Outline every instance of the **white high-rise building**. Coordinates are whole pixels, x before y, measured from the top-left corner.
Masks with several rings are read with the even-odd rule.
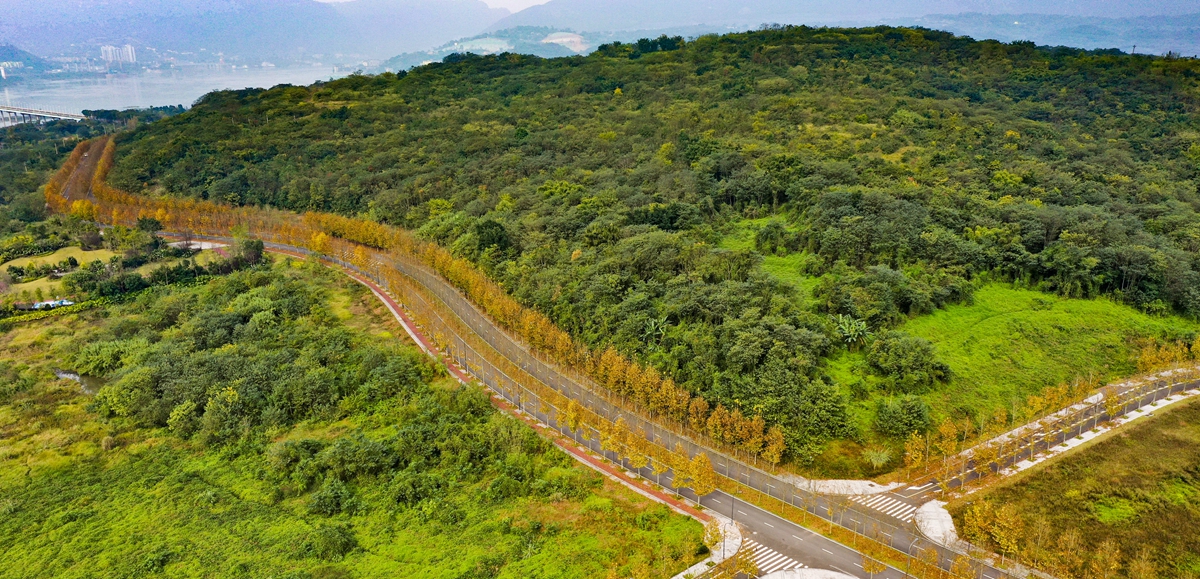
[[[102,59],[109,63],[137,63],[135,48],[131,45],[127,44],[121,47],[106,45],[101,47],[101,53]]]

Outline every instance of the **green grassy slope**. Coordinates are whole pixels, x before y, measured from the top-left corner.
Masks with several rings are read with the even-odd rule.
[[[1195,321],[1173,316],[1155,317],[1106,299],[1083,300],[1063,298],[1041,292],[1013,288],[1003,284],[987,284],[977,291],[972,305],[954,305],[903,324],[904,332],[930,340],[955,375],[947,388],[929,397],[942,409],[968,409],[971,415],[985,415],[993,409],[1018,407],[1028,395],[1037,393],[1043,388],[1090,374],[1103,381],[1137,373],[1138,339],[1194,334],[1200,327]]]

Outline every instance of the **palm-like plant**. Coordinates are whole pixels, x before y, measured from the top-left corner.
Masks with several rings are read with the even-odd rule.
[[[839,314],[833,317],[838,334],[849,347],[856,345],[863,345],[871,334],[866,322],[845,314]]]

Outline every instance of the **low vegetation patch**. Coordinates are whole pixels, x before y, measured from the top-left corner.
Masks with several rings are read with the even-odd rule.
[[[1098,576],[1151,577],[1196,577],[1200,568],[1200,401],[1193,400],[1158,413],[1081,450],[1033,470],[995,488],[949,505],[961,534],[973,542],[1019,556],[1060,577]]]
[[[172,576],[355,577],[543,577],[670,576],[702,557],[701,526],[584,468],[522,424],[495,411],[484,391],[452,382],[414,347],[380,338],[398,330],[366,289],[312,263],[288,261],[212,279],[201,286],[152,287],[131,302],[20,327],[0,336],[0,532],[0,577],[140,576],[161,571]],[[60,367],[105,380],[94,399],[50,372]]]

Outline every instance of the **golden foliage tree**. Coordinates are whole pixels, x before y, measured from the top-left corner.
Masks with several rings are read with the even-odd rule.
[[[778,464],[781,460],[786,447],[783,431],[777,426],[773,426],[766,432],[765,443],[762,454],[763,459],[773,465]]]
[[[887,570],[886,564],[863,553],[862,558],[862,570],[867,573],[870,578],[873,578],[876,574],[881,573]]]
[[[705,452],[699,452],[692,458],[690,466],[691,487],[698,497],[707,495],[716,490],[716,474],[710,460]]]

